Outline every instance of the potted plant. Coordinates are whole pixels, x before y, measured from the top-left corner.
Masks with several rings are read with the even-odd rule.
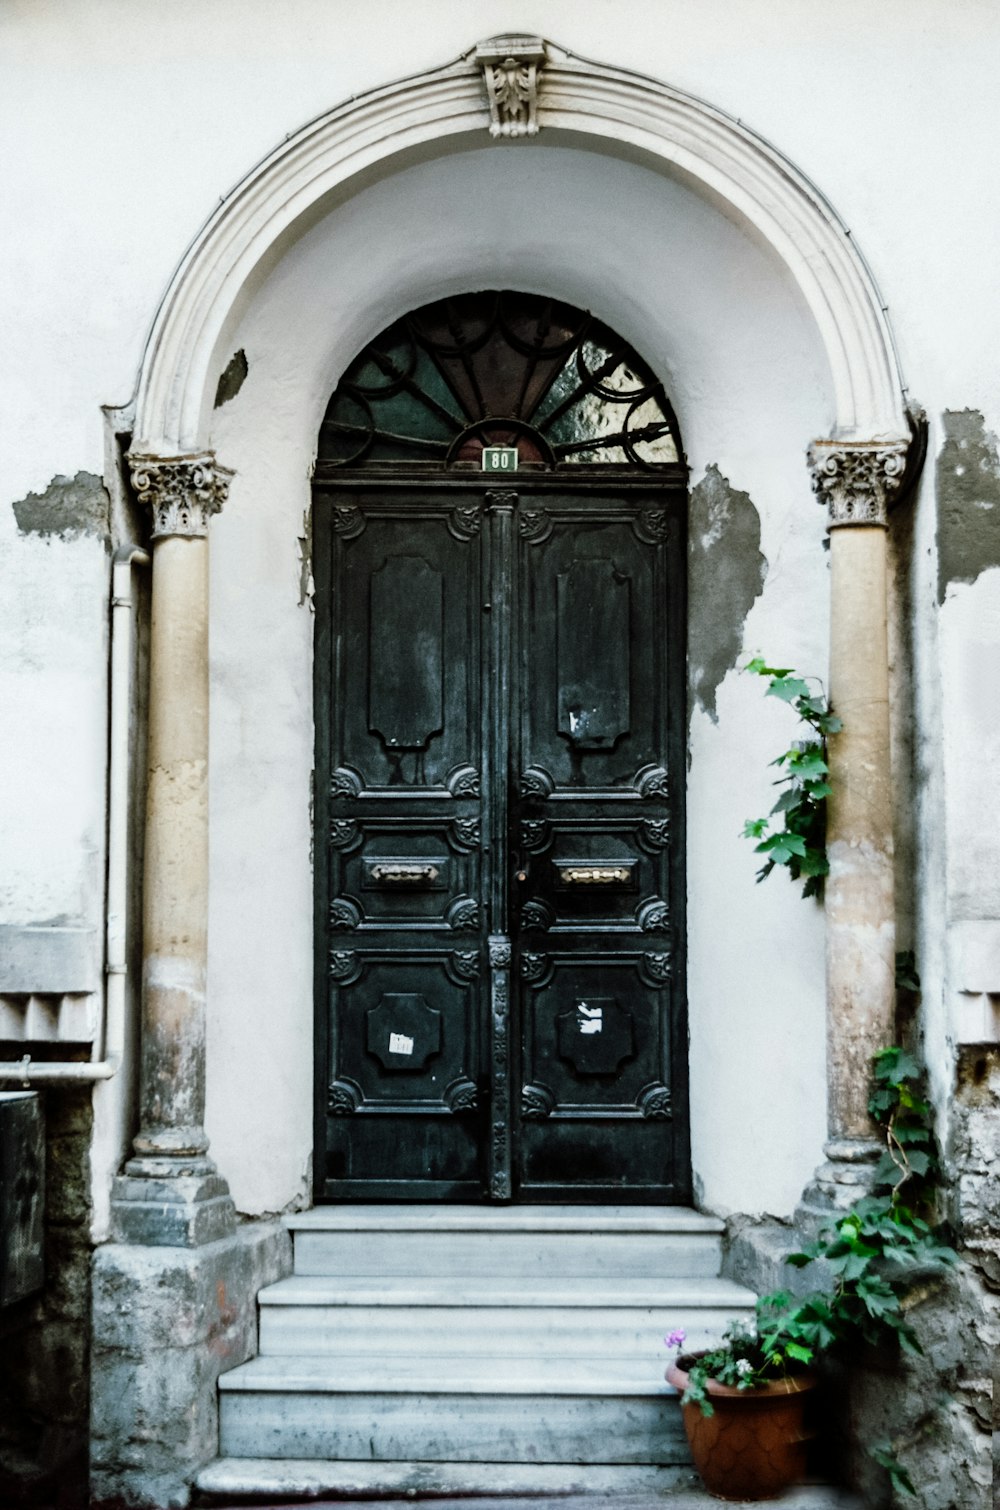
[[[786,1332],[767,1297],[758,1302],[755,1318],[729,1323],[720,1347],[696,1353],[680,1352],[666,1370],[666,1379],[681,1395],[683,1419],[694,1462],[709,1492],[727,1499],[764,1499],[774,1497],[804,1476],[806,1447],[805,1410],[807,1398],[818,1382],[815,1372],[808,1368],[814,1351],[796,1338],[794,1321]],[[675,1331],[665,1339],[669,1347],[682,1348],[685,1332]]]

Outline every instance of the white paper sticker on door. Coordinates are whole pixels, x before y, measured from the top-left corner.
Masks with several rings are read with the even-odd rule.
[[[397,1054],[409,1056],[413,1054],[414,1044],[414,1038],[398,1033],[389,1033],[389,1052]]]
[[[586,1003],[581,1001],[577,1005],[579,1030],[581,1034],[592,1035],[601,1033],[603,1024],[603,1012],[601,1007],[588,1007]]]

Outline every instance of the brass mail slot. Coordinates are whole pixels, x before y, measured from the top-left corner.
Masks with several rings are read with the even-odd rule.
[[[633,881],[635,873],[635,861],[621,864],[610,862],[580,863],[557,863],[556,867],[559,885],[565,887],[593,886],[598,887],[612,887],[629,886]]]
[[[420,886],[432,886],[440,874],[438,866],[431,864],[396,862],[372,863],[368,869],[368,874],[372,881],[379,885]]]

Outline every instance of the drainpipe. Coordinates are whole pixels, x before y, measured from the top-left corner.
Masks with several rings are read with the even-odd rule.
[[[108,854],[104,1008],[95,1044],[98,1058],[87,1062],[33,1061],[28,1053],[19,1061],[0,1062],[0,1082],[15,1080],[25,1086],[38,1083],[56,1085],[91,1083],[112,1078],[121,1064],[124,1050],[128,847],[129,716],[131,696],[131,621],[134,610],[132,567],[150,565],[147,551],[127,543],[115,552],[112,571],[108,827]]]

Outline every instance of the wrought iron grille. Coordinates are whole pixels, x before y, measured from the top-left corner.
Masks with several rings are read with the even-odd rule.
[[[319,462],[348,469],[372,462],[479,468],[483,446],[516,446],[520,464],[547,468],[596,464],[649,470],[683,460],[676,420],[661,384],[631,347],[591,314],[547,298],[514,291],[488,291],[435,301],[401,318],[376,337],[351,364],[332,397],[321,428]]]

